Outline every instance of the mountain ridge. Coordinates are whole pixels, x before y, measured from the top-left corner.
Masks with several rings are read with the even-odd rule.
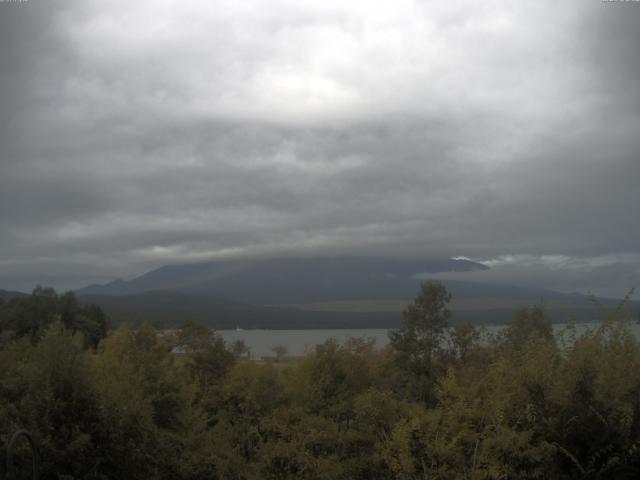
[[[468,260],[457,259],[435,260],[396,260],[360,257],[317,257],[313,258],[283,258],[251,260],[224,261],[162,266],[130,280],[116,280],[107,284],[89,286],[75,291],[79,294],[95,294],[124,295],[153,290],[169,290],[202,295],[208,295],[252,303],[267,304],[278,304],[304,301],[362,298],[368,298],[372,295],[393,298],[404,297],[420,283],[416,275],[458,271],[486,270],[487,266]]]
[[[360,257],[318,257],[314,258],[288,258],[210,262],[162,266],[130,280],[117,280],[104,285],[91,286],[76,292],[82,300],[98,304],[117,319],[137,321],[151,318],[170,325],[188,319],[226,328],[356,328],[394,327],[398,325],[403,307],[415,296],[424,277],[436,280],[440,272],[486,270],[486,266],[467,260],[395,260]],[[563,321],[574,315],[578,321],[593,320],[596,314],[587,296],[557,292],[549,289],[446,280],[445,284],[453,296],[452,310],[455,322],[502,323],[509,321],[517,307],[543,302],[553,321]],[[603,305],[612,306],[617,300],[603,299]]]
[[[8,290],[0,289],[0,299],[5,300],[9,300],[13,298],[17,298],[27,296],[28,294],[21,292]]]

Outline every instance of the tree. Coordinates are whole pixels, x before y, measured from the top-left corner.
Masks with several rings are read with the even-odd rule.
[[[539,305],[528,307],[523,307],[518,310],[509,326],[502,332],[505,346],[514,351],[520,351],[526,343],[534,337],[547,341],[553,341],[553,330],[551,322],[545,315],[543,307]]]
[[[85,337],[85,344],[94,348],[98,345],[99,341],[106,337],[108,326],[108,318],[97,305],[80,305],[74,293],[69,291],[59,297],[53,288],[37,286],[30,296],[12,298],[3,305],[0,305],[0,332],[7,332],[2,336],[30,337],[33,342],[37,342],[51,324],[57,321],[61,321],[64,328],[72,334],[79,332]]]
[[[177,347],[187,355],[186,365],[191,374],[203,391],[213,384],[221,383],[223,377],[236,360],[234,353],[227,349],[224,339],[209,328],[191,321],[184,323],[178,334]]]
[[[276,362],[279,362],[288,352],[288,350],[286,346],[282,345],[277,345],[271,348],[271,349],[274,354],[275,354],[276,358]]]
[[[389,335],[392,347],[395,351],[398,365],[413,378],[407,379],[412,389],[418,388],[416,394],[423,400],[427,400],[434,380],[433,363],[433,356],[442,349],[443,336],[448,326],[448,321],[451,315],[448,305],[451,299],[451,295],[440,281],[429,281],[422,284],[419,293],[411,304],[404,310],[402,323],[399,329],[390,331]]]
[[[216,341],[216,333],[210,328],[193,321],[185,321],[179,329],[177,339],[177,347],[187,353],[192,353],[202,351]]]
[[[464,361],[467,357],[470,351],[478,341],[480,338],[480,330],[474,325],[468,322],[467,322],[454,326],[450,333],[452,339],[450,339],[453,352],[460,360]]]
[[[189,377],[184,374],[177,356],[169,352],[169,340],[159,335],[150,323],[146,322],[136,330],[126,325],[121,327],[103,342],[92,362],[94,369],[93,379],[98,396],[102,418],[102,426],[97,443],[103,447],[105,459],[99,468],[106,475],[98,478],[165,479],[179,478],[177,474],[182,458],[193,453],[184,451],[183,443],[187,441],[187,433],[202,421],[193,423],[193,387]]]
[[[59,297],[58,306],[60,318],[65,328],[72,333],[81,332],[84,336],[86,344],[92,348],[96,348],[99,342],[107,336],[108,324],[108,320],[101,308],[93,304],[84,305],[80,306],[74,293],[70,291]]]
[[[250,358],[250,348],[243,339],[237,339],[232,343],[231,347],[231,351],[238,357],[240,357],[245,354]]]

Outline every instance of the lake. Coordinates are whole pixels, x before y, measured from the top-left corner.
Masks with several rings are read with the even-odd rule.
[[[388,344],[388,329],[329,329],[325,330],[219,330],[218,333],[229,343],[240,339],[244,341],[250,349],[252,356],[273,356],[272,348],[277,345],[286,347],[289,355],[303,355],[307,348],[312,348],[332,337],[342,343],[351,337],[370,337],[375,339],[377,348],[382,348]],[[599,323],[580,323],[575,326],[578,334],[587,329],[597,327]],[[504,325],[490,325],[485,327],[486,334],[493,334],[504,328]],[[640,325],[633,323],[631,327],[635,334],[640,338]],[[561,331],[567,325],[563,323],[553,325],[555,332]]]

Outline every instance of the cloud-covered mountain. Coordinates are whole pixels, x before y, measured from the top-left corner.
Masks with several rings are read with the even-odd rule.
[[[165,266],[128,281],[119,280],[103,285],[94,285],[77,291],[82,300],[99,304],[117,321],[151,319],[166,325],[175,325],[186,319],[197,320],[221,328],[240,326],[244,328],[336,328],[392,327],[398,324],[403,309],[415,295],[422,279],[439,278],[453,272],[488,272],[487,266],[465,259],[429,260],[415,261],[352,257],[326,258],[281,258],[262,260],[229,261]],[[445,282],[453,297],[452,308],[454,322],[503,323],[510,320],[518,307],[543,302],[550,317],[555,321],[564,321],[572,316],[581,321],[596,320],[599,314],[585,295],[561,293],[550,289],[454,280],[447,278]],[[604,300],[606,306],[613,306],[616,301]]]
[[[322,258],[281,258],[261,260],[229,261],[164,266],[128,281],[119,280],[103,285],[93,285],[77,291],[81,294],[125,295],[157,290],[168,290],[192,294],[213,296],[257,304],[284,304],[339,300],[364,299],[402,299],[412,297],[418,287],[421,276],[446,272],[481,270],[488,269],[484,265],[464,259],[427,260],[417,261],[350,257]]]
[[[636,2],[569,1],[489,2],[468,1],[293,2],[286,0],[244,3],[232,0],[176,2],[139,1],[51,0],[44,2],[0,2],[0,272],[9,275],[49,274],[86,277],[78,286],[145,271],[159,265],[227,259],[282,256],[355,255],[443,258],[459,255],[486,260],[516,257],[516,263],[564,257],[560,267],[582,277],[586,290],[625,291],[640,275],[640,223],[638,219],[640,164],[640,61],[640,10]],[[556,272],[556,264],[544,269],[525,265],[518,273],[540,283]],[[18,279],[0,286],[18,290]]]

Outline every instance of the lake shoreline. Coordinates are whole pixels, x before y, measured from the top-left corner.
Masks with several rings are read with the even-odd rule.
[[[328,338],[334,338],[341,344],[345,342],[350,338],[374,338],[376,348],[383,348],[389,343],[388,332],[394,328],[340,328],[336,329],[229,329],[216,331],[226,342],[230,344],[238,340],[243,340],[250,350],[251,355],[261,357],[273,355],[273,348],[279,346],[285,347],[288,355],[296,356],[304,354],[308,349],[325,342]],[[554,331],[558,332],[567,327],[574,325],[578,334],[590,328],[597,328],[602,322],[556,322],[552,324]],[[488,336],[495,334],[507,326],[507,324],[478,325],[484,330],[484,334]],[[640,324],[631,322],[632,331],[640,338]]]

